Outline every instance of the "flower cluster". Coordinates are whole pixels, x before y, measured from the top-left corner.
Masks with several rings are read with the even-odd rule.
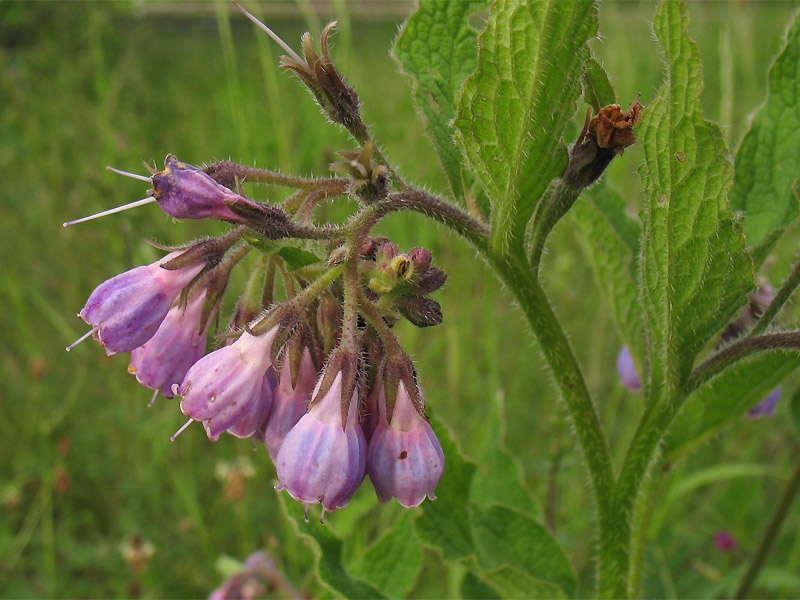
[[[306,506],[321,503],[323,512],[345,507],[368,473],[381,503],[395,497],[404,507],[416,507],[433,494],[445,468],[442,448],[425,414],[425,403],[414,366],[391,331],[392,324],[403,318],[422,328],[442,322],[441,306],[429,296],[445,283],[446,273],[432,264],[431,251],[418,247],[404,253],[387,238],[368,235],[383,215],[427,201],[424,193],[408,188],[391,194],[388,169],[360,123],[357,97],[334,68],[326,45],[330,27],[323,32],[321,54],[316,54],[307,35],[304,39],[305,62],[294,52],[282,64],[298,73],[331,118],[354,131],[361,148],[339,152],[348,161],[330,165],[347,176],[327,178],[299,178],[225,161],[198,168],[167,155],[163,170],[147,176],[109,169],[151,183],[147,198],[65,224],[70,225],[153,202],[173,218],[222,220],[235,226],[228,233],[168,249],[169,255],[149,265],[133,268],[99,285],[78,315],[92,328],[80,340],[93,336],[109,354],[131,352],[129,371],[144,386],[167,398],[180,397],[180,410],[189,419],[172,439],[194,422],[200,422],[211,442],[226,434],[263,443],[276,467],[279,487]],[[220,310],[233,270],[241,264],[251,268],[248,283],[223,331],[218,331],[211,352],[206,346],[212,323],[219,323]],[[346,226],[313,224],[313,214],[319,200],[350,196],[361,207]],[[280,203],[260,203],[245,196],[242,181],[286,187],[296,190]],[[349,99],[343,112],[337,108],[337,98]],[[244,260],[253,251],[256,260]]]

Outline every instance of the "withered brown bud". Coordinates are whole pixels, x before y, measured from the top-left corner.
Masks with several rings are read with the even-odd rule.
[[[587,114],[583,129],[570,151],[569,164],[562,178],[577,188],[587,187],[599,178],[615,156],[623,154],[625,148],[633,144],[636,140],[633,129],[643,108],[637,96],[624,114],[618,104],[609,105],[601,109],[597,116],[591,117],[591,109]]]
[[[294,71],[310,90],[321,107],[332,121],[342,125],[359,140],[367,139],[367,130],[360,116],[358,95],[345,81],[333,64],[329,53],[328,37],[337,24],[334,20],[326,26],[320,37],[321,55],[317,53],[312,44],[310,34],[306,32],[302,39],[305,62],[299,62],[294,57],[282,56],[281,61],[283,66]]]

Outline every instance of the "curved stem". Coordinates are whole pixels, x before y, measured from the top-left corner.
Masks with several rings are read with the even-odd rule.
[[[733,597],[741,600],[747,596],[759,572],[770,552],[782,525],[796,496],[800,490],[800,461],[799,459],[789,480],[779,503],[763,535],[758,548]]]
[[[792,331],[754,336],[750,336],[739,340],[729,345],[697,367],[690,377],[686,387],[687,396],[718,374],[745,357],[758,352],[772,350],[791,349],[800,350],[800,331]]]
[[[763,333],[772,322],[777,315],[779,311],[788,300],[800,283],[800,259],[798,259],[789,275],[780,288],[775,297],[765,311],[752,331],[750,335],[755,336]]]
[[[349,184],[348,178],[307,178],[288,175],[260,168],[243,165],[229,161],[220,161],[205,167],[204,172],[214,179],[223,181],[238,180],[245,180],[258,183],[263,183],[307,190],[325,189],[331,191],[337,190],[346,191]]]

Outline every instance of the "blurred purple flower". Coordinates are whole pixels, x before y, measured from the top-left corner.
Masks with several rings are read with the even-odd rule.
[[[714,541],[718,549],[724,552],[730,552],[738,547],[738,542],[731,533],[725,530],[719,530],[714,535]]]
[[[412,508],[422,503],[426,496],[435,500],[434,491],[443,473],[444,465],[444,455],[440,444],[427,419],[418,411],[405,387],[405,382],[399,381],[394,409],[390,424],[387,417],[386,397],[381,385],[378,398],[380,418],[370,441],[367,456],[367,469],[380,502],[385,504],[394,496],[403,507]]]
[[[149,265],[140,266],[118,275],[104,282],[93,291],[79,315],[84,321],[93,326],[93,335],[105,348],[108,355],[131,351],[144,344],[153,337],[167,315],[174,300],[182,289],[205,267],[205,263],[192,264],[180,269],[168,270],[159,266],[182,253],[175,252]]]
[[[618,355],[616,363],[617,370],[621,384],[626,388],[632,392],[639,392],[642,388],[642,383],[628,346],[623,346]]]
[[[749,409],[747,414],[750,418],[771,417],[775,415],[777,403],[780,399],[782,391],[782,386],[779,385],[775,388],[759,402],[750,409]]]

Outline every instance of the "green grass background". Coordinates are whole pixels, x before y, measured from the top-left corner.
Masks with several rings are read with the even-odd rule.
[[[127,356],[108,357],[91,341],[65,355],[63,348],[86,330],[75,316],[94,286],[117,273],[158,257],[145,238],[174,243],[223,229],[218,223],[174,222],[153,205],[65,230],[61,222],[144,197],[146,185],[105,171],[106,164],[142,173],[141,160],[160,165],[167,152],[195,165],[223,158],[304,174],[324,175],[335,151],[351,147],[346,137],[325,122],[306,91],[276,66],[278,49],[224,3],[136,2],[7,2],[0,4],[0,535],[0,594],[5,597],[202,597],[219,584],[218,557],[243,557],[265,546],[298,589],[311,596],[326,595],[310,574],[311,556],[279,512],[273,489],[275,473],[266,453],[228,435],[211,445],[200,427],[189,428],[174,444],[167,439],[184,422],[175,399],[146,408],[150,394],[126,374]],[[545,368],[520,312],[467,244],[418,216],[402,213],[379,226],[403,248],[425,245],[451,277],[440,295],[445,324],[425,331],[399,325],[399,337],[417,361],[427,399],[468,455],[483,442],[482,424],[498,394],[505,396],[508,447],[519,457],[531,492],[544,505],[551,459],[559,455],[556,534],[572,559],[583,595],[591,589],[592,505],[586,477]],[[736,576],[755,547],[798,448],[783,401],[777,419],[742,420],[675,467],[670,483],[677,485],[700,472],[709,475],[705,484],[666,506],[646,560],[645,596],[712,596]],[[364,116],[388,155],[409,179],[445,194],[446,182],[411,102],[408,87],[388,53],[407,4],[356,5],[340,0],[331,3],[342,23],[334,42],[334,59],[361,96]],[[692,4],[692,31],[704,59],[706,115],[722,124],[733,149],[745,131],[748,115],[764,98],[767,68],[796,2],[736,2]],[[545,263],[547,287],[575,347],[619,463],[641,409],[641,397],[624,391],[615,381],[614,362],[620,343],[567,218],[555,231]],[[633,1],[603,4],[597,50],[624,105],[640,91],[647,106],[663,74],[649,26],[653,4]],[[380,507],[366,483],[348,508],[329,517],[329,526],[348,535],[345,560],[355,556],[401,513],[395,503]],[[762,592],[783,597],[800,596],[800,506],[794,507],[762,578]],[[331,17],[308,2],[253,4],[295,48],[301,33]],[[442,597],[457,589],[459,569],[447,571],[434,552],[428,551],[411,597]],[[612,163],[607,176],[626,193],[634,213],[640,201],[637,147]],[[765,271],[776,285],[799,247],[795,229],[785,237]],[[145,539],[155,551],[143,568],[135,569],[123,559],[122,544]],[[715,478],[715,465],[762,464],[765,477]],[[219,474],[238,459],[255,469],[240,488]],[[711,536],[719,529],[731,530],[741,545],[727,555],[715,548]],[[232,286],[230,306],[243,281],[240,274]],[[288,4],[289,16],[273,16]]]

